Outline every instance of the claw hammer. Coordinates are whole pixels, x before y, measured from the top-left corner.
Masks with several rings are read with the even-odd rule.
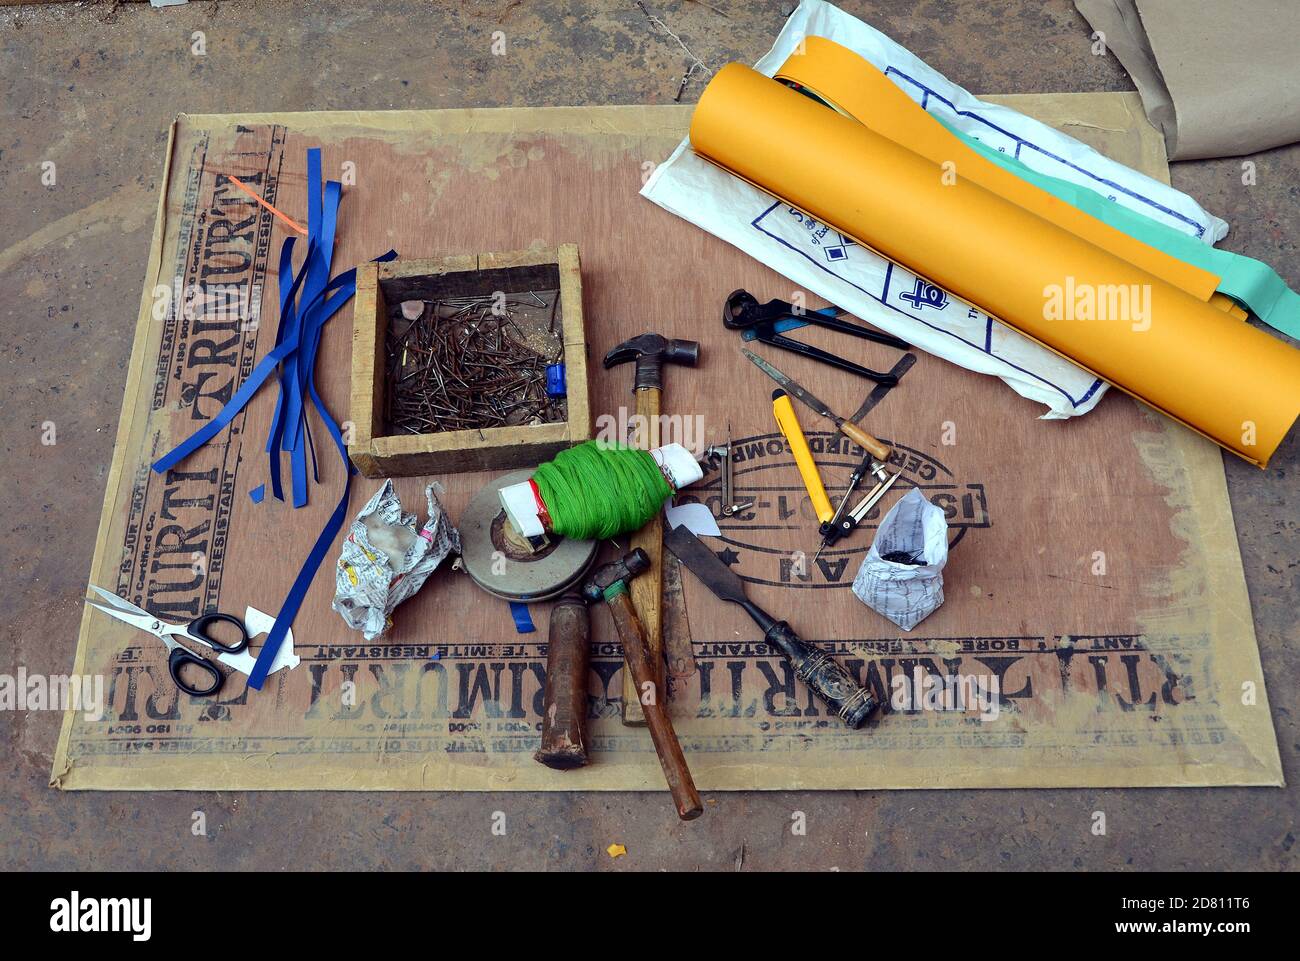
[[[694,367],[699,360],[699,342],[666,338],[656,333],[645,333],[624,342],[608,352],[603,361],[605,370],[622,363],[635,362],[634,390],[636,398],[636,434],[631,442],[634,447],[649,451],[660,446],[660,409],[663,379],[662,372],[664,364],[677,364]],[[647,646],[657,685],[662,688],[664,672],[662,633],[662,514],[656,513],[655,517],[631,538],[631,547],[645,550],[651,565],[645,576],[634,579],[631,583],[631,602],[645,631]],[[638,726],[646,724],[629,661],[624,659],[622,721],[626,725]]]

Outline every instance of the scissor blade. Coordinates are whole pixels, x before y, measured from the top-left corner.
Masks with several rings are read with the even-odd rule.
[[[153,617],[150,613],[118,595],[100,587],[92,584],[90,588],[117,609],[145,617]]]
[[[742,348],[742,352],[761,370],[779,384],[790,394],[824,417],[838,422],[836,415],[820,400],[796,382],[757,355],[747,349]]]
[[[120,610],[102,605],[93,601],[86,600],[89,605],[113,617],[138,629],[160,636],[158,631],[153,629],[153,625],[158,623],[157,619],[147,614],[137,614],[130,611]]]

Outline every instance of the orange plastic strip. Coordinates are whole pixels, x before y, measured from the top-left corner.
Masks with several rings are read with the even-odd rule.
[[[307,230],[259,196],[235,176],[228,174],[226,178],[255,201],[298,233],[304,236],[308,234]]]

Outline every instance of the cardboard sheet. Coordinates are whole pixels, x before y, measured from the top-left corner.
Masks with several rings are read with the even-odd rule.
[[[770,384],[745,361],[719,319],[721,300],[735,287],[789,299],[790,283],[753,260],[637,196],[643,178],[685,135],[688,106],[180,117],[173,133],[91,580],[179,621],[207,608],[276,610],[342,484],[341,465],[326,457],[306,509],[247,496],[267,478],[263,447],[274,395],[257,396],[228,432],[165,477],[147,465],[211,414],[274,340],[274,259],[284,229],[224,179],[234,173],[295,220],[305,217],[305,148],[321,145],[327,175],[347,177],[335,264],[353,264],[394,246],[408,258],[575,242],[580,246],[590,361],[625,338],[649,329],[702,342],[701,367],[667,371],[665,437],[695,445],[735,439],[737,489],[757,506],[721,524],[720,555],[747,579],[752,598],[828,649],[884,698],[915,672],[997,679],[997,718],[893,706],[870,730],[850,732],[825,716],[741,612],[716,600],[686,571],[667,570],[673,717],[700,789],[732,789],[1280,784],[1282,779],[1219,453],[1208,441],[1116,394],[1084,420],[1045,423],[995,381],[923,355],[861,423],[893,446],[903,478],[880,512],[914,486],[946,511],[952,535],[943,606],[908,635],[865,608],[849,590],[876,522],[812,564],[816,526],[792,460],[770,418]],[[75,671],[105,675],[110,711],[102,720],[66,716],[52,778],[63,789],[662,790],[662,781],[647,733],[618,723],[622,660],[607,613],[593,611],[593,765],[561,774],[535,764],[548,606],[533,605],[537,634],[517,634],[509,611],[445,565],[400,609],[386,643],[365,643],[330,609],[332,578],[322,570],[292,628],[301,666],[274,674],[259,694],[232,682],[217,702],[177,697],[156,641],[91,611],[82,622]],[[1135,95],[1006,98],[1154,176],[1164,176],[1158,135],[1140,119]],[[317,384],[340,420],[347,419],[351,312],[345,308],[324,333]],[[760,351],[845,413],[862,406],[871,384],[785,353]],[[630,370],[592,368],[594,427],[620,437],[632,406]],[[809,412],[798,411],[834,497],[859,457]],[[794,334],[879,368],[894,364],[898,351],[800,331]],[[453,520],[492,474],[439,476]],[[174,283],[206,285],[191,315],[155,298]],[[221,315],[217,282],[251,298],[251,323]],[[686,495],[719,510],[717,470]],[[419,503],[427,477],[396,482],[404,502]],[[379,485],[355,483],[348,514],[355,514]]]
[[[1244,155],[1300,140],[1300,66],[1295,45],[1300,34],[1300,7],[1292,0],[1236,0],[1229,4],[1208,0],[1075,0],[1075,5],[1125,67],[1140,92],[1149,118],[1163,131],[1170,158],[1178,160]]]

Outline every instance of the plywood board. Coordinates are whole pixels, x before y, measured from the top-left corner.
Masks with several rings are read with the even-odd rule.
[[[694,445],[735,438],[737,487],[756,507],[723,523],[717,551],[748,580],[753,598],[831,651],[883,697],[914,671],[999,678],[998,716],[891,708],[869,731],[849,732],[824,715],[742,613],[714,599],[687,571],[668,579],[673,717],[700,789],[861,788],[1280,784],[1282,779],[1219,452],[1210,443],[1118,394],[1077,422],[1048,422],[1000,383],[923,355],[862,423],[896,448],[902,491],[916,485],[949,513],[952,543],[944,606],[907,636],[863,606],[848,590],[871,530],[807,564],[818,538],[807,498],[770,415],[770,383],[745,361],[719,319],[723,297],[742,286],[763,299],[794,293],[779,275],[638,197],[644,176],[684,135],[688,106],[180,117],[175,125],[91,580],[179,620],[207,609],[275,611],[343,484],[342,464],[326,455],[308,508],[248,499],[268,473],[262,448],[274,401],[260,394],[224,435],[165,477],[147,465],[203,422],[274,341],[275,263],[283,228],[224,180],[234,173],[297,221],[306,218],[305,149],[321,145],[327,177],[348,174],[334,264],[347,267],[394,247],[407,258],[579,244],[595,431],[622,437],[633,404],[630,369],[600,370],[599,359],[620,340],[648,330],[703,343],[701,366],[666,372],[667,433]],[[329,789],[598,790],[663,788],[647,732],[618,723],[622,659],[606,612],[593,611],[593,765],[561,774],[534,764],[545,656],[547,606],[532,608],[538,632],[518,635],[507,607],[479,592],[466,576],[443,568],[401,609],[384,643],[363,643],[330,608],[333,577],[321,572],[292,628],[303,663],[254,693],[233,682],[216,702],[176,696],[157,642],[92,612],[82,622],[75,671],[105,676],[110,708],[103,720],[68,714],[56,755],[53,783],[68,789]],[[1134,166],[1165,177],[1160,141],[1128,94],[1014,98],[1013,102]],[[192,320],[157,298],[159,287],[233,282],[260,309],[232,328],[202,308]],[[317,376],[322,395],[341,421],[347,418],[351,338],[347,308],[326,329]],[[766,348],[761,352],[845,413],[859,408],[871,384]],[[834,497],[858,457],[809,412],[799,411]],[[798,333],[876,369],[899,359],[886,347]],[[453,518],[491,474],[438,476]],[[717,471],[685,495],[720,509]],[[409,509],[422,509],[423,478],[396,483]],[[353,487],[353,514],[374,491],[363,481]],[[690,630],[693,665],[671,638]]]

